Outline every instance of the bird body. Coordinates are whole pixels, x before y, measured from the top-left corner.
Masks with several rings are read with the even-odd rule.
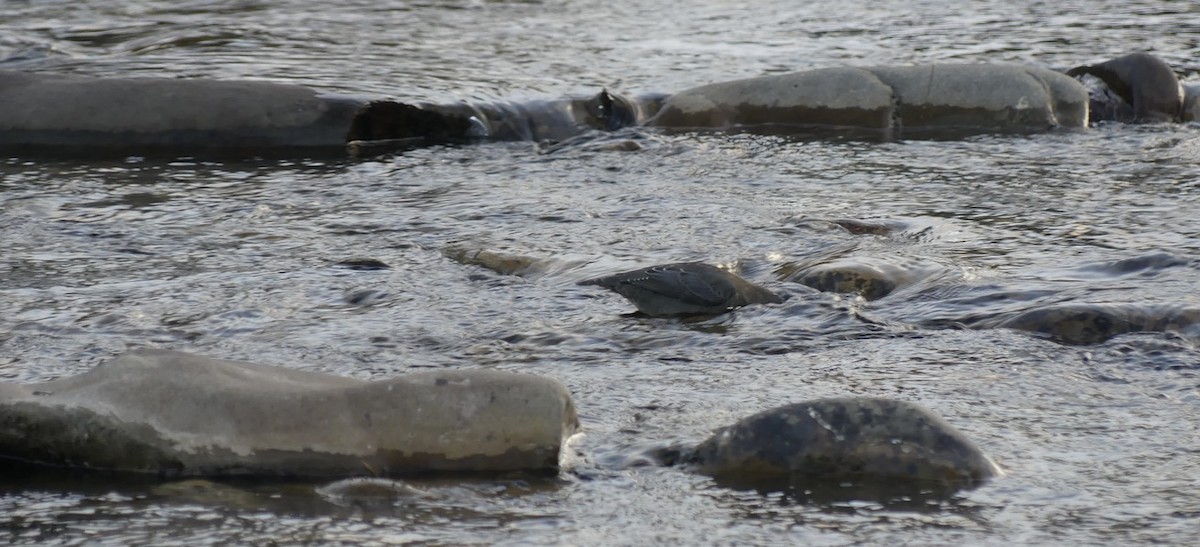
[[[692,315],[697,314],[718,314],[734,308],[752,304],[781,303],[783,299],[768,289],[747,281],[733,273],[705,263],[689,262],[654,266],[582,281],[578,285],[595,285],[614,291],[632,302],[641,313],[650,316]]]

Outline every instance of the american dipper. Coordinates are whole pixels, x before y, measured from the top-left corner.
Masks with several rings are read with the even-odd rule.
[[[722,313],[730,309],[750,304],[779,303],[783,301],[781,297],[764,287],[751,283],[728,271],[705,263],[689,262],[654,266],[597,278],[580,281],[577,285],[597,285],[611,290],[623,296],[634,304],[641,313],[650,316],[661,316]]]

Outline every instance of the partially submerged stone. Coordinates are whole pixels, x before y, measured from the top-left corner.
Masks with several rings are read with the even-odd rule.
[[[648,125],[677,128],[729,128],[770,126],[799,128],[836,127],[871,131],[890,137],[937,132],[981,131],[1017,132],[1042,131],[1060,127],[1079,128],[1087,126],[1088,93],[1080,83],[1065,75],[1041,68],[1012,65],[943,64],[935,65],[859,68],[831,68],[712,84],[683,91],[669,97]]]
[[[774,480],[783,485],[796,480],[900,480],[923,481],[960,486],[968,486],[1000,474],[1000,470],[977,446],[939,417],[914,403],[878,398],[831,398],[799,403],[771,409],[751,416],[718,431],[697,447],[692,459],[701,472],[726,481],[760,484]]]
[[[285,147],[317,149],[324,148],[345,149],[355,119],[369,104],[362,98],[325,94],[302,86],[264,82],[138,78],[93,78],[80,76],[0,71],[0,147],[39,147],[114,148],[133,152],[160,149],[245,149]]]
[[[844,126],[884,130],[891,127],[894,113],[893,91],[868,70],[856,68],[824,68],[809,71],[716,83],[682,91],[670,96],[648,125],[678,128],[699,128],[773,125]]]
[[[910,286],[935,276],[944,276],[948,274],[946,267],[925,260],[898,255],[873,256],[869,255],[855,255],[834,257],[815,264],[803,262],[789,262],[780,264],[775,271],[784,281],[793,281],[823,292],[851,294],[870,300],[883,298],[899,288]]]
[[[658,265],[596,278],[579,281],[577,285],[596,285],[620,294],[636,306],[640,313],[653,317],[720,314],[732,309],[752,304],[774,304],[783,302],[784,298],[767,288],[750,282],[731,272],[709,264],[697,262]]]
[[[124,154],[228,152],[307,154],[323,150],[361,155],[438,143],[483,140],[562,141],[593,133],[640,125],[679,129],[710,128],[817,135],[869,134],[887,138],[959,136],[987,132],[1029,132],[1086,127],[1089,117],[1089,89],[1070,76],[1042,68],[1000,64],[935,64],[918,66],[834,67],[705,85],[670,95],[655,94],[629,98],[603,91],[591,96],[520,102],[409,104],[387,99],[332,94],[297,85],[255,81],[148,78],[100,78],[0,70],[0,149],[6,152],[66,148]],[[1094,112],[1103,119],[1143,121],[1188,121],[1200,118],[1200,91],[1182,88],[1166,63],[1147,54],[1134,54],[1071,72],[1100,78],[1115,91],[1117,112]]]
[[[1118,335],[1141,332],[1171,332],[1196,337],[1195,328],[1200,322],[1200,308],[1155,305],[1086,303],[1062,303],[1037,307],[1017,313],[999,316],[989,321],[982,321],[972,326],[979,328],[1005,328],[1025,331],[1043,335],[1056,342],[1074,345],[1086,345],[1102,343]]]
[[[451,247],[444,250],[444,255],[456,262],[466,265],[478,266],[492,271],[502,275],[512,275],[521,276],[542,269],[548,260],[482,249],[467,249],[456,247]]]
[[[1091,101],[1091,122],[1112,120],[1127,123],[1179,122],[1185,113],[1185,91],[1171,67],[1165,61],[1145,52],[1136,52],[1094,65],[1076,67],[1066,73],[1083,81],[1088,77],[1094,77],[1102,82],[1102,87],[1090,89]]]
[[[34,385],[0,383],[0,457],[52,465],[173,475],[261,475],[332,477],[436,471],[487,471],[557,469],[561,445],[579,426],[571,398],[563,384],[544,377],[486,370],[420,372],[374,382],[252,363],[215,359],[166,350],[146,349],[129,352],[80,375]]]
[[[515,103],[408,104],[386,99],[326,93],[305,86],[259,81],[229,81],[202,79],[132,78],[102,78],[0,70],[0,150],[31,150],[82,149],[87,151],[138,154],[158,153],[241,152],[308,154],[316,152],[363,155],[407,147],[466,140],[558,140],[593,129],[610,130],[639,123],[659,101],[654,97],[633,101],[602,91],[595,96]]]
[[[514,102],[466,103],[421,105],[428,111],[438,113],[452,119],[467,119],[472,123],[471,137],[507,141],[548,141],[555,142],[577,136],[591,130],[611,131],[639,124],[655,112],[661,99],[657,94],[630,99],[603,90],[596,95],[558,99]]]

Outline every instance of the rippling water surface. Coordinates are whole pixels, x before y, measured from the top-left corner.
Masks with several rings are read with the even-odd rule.
[[[376,379],[423,367],[485,367],[550,375],[571,387],[586,430],[571,466],[558,476],[415,480],[427,497],[343,502],[303,484],[128,482],[62,472],[7,478],[0,485],[0,538],[23,542],[425,542],[438,543],[1185,544],[1200,530],[1200,304],[1200,278],[1200,129],[1192,125],[1102,127],[1079,133],[883,143],[807,141],[756,135],[629,133],[558,147],[511,143],[421,149],[367,160],[214,161],[192,158],[92,162],[0,157],[0,378],[30,383],[81,372],[128,348],[149,345]],[[1148,48],[1191,77],[1200,51],[1200,8],[1189,2],[720,2],[430,2],[6,1],[0,20],[0,69],[120,76],[258,78],[418,101],[546,98],[599,90],[668,92],[719,80],[827,66],[963,61],[1008,61],[1064,68]],[[882,396],[921,402],[960,428],[1005,467],[1009,476],[943,500],[896,504],[740,491],[676,468],[638,465],[656,447],[702,439],[711,430],[762,408],[839,394]],[[620,269],[681,260],[702,260],[734,267],[792,299],[699,321],[637,318],[623,299],[574,282]],[[1021,313],[1092,303],[1174,321],[1165,327],[1093,338],[1023,331]],[[799,283],[800,271],[830,262],[886,268],[897,285],[878,298],[819,291]],[[513,257],[512,269],[479,267],[480,250]],[[384,262],[386,270],[349,267],[364,258]]]

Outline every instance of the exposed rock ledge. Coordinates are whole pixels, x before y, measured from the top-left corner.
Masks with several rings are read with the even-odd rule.
[[[848,135],[875,138],[950,138],[983,133],[1028,133],[1063,128],[1083,128],[1102,121],[1153,122],[1195,121],[1200,114],[1200,86],[1182,86],[1170,67],[1150,54],[1135,53],[1064,74],[1043,68],[1006,64],[955,64],[826,68],[704,85],[676,93],[623,97],[604,90],[594,96],[523,102],[408,104],[384,98],[329,94],[301,86],[268,82],[133,78],[99,78],[0,70],[0,152],[67,151],[92,154],[211,153],[310,155],[317,152],[367,154],[438,143],[489,140],[563,141],[591,132],[645,126],[676,130],[713,129],[823,137]]]
[[[558,381],[537,376],[486,370],[420,372],[374,382],[258,364],[208,358],[168,350],[144,349],[127,353],[80,375],[34,385],[0,383],[0,457],[45,464],[169,475],[223,475],[242,474],[329,477],[431,471],[488,471],[557,469],[562,442],[579,428],[574,406],[567,389]]]
[[[858,68],[831,68],[712,84],[688,90],[670,96],[650,125],[679,128],[800,125],[878,130],[886,134],[939,131],[955,129],[981,131],[1043,131],[1057,127],[1082,128],[1088,124],[1088,91],[1071,77],[1045,69],[1013,65],[947,64],[937,65]]]

